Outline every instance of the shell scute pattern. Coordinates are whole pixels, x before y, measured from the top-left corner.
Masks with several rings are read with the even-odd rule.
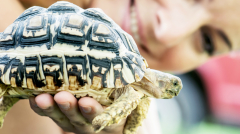
[[[72,81],[68,81],[70,82],[74,82],[73,84],[69,83],[69,85],[81,85],[83,86],[86,82],[87,84],[87,76],[86,78],[87,73],[87,69],[85,67],[87,63],[86,58],[86,56],[79,56],[81,55],[77,56],[69,57],[71,56],[65,56],[67,69],[68,71],[68,75],[74,77],[74,80]],[[70,89],[75,90],[78,88],[75,86],[74,87],[70,87]]]
[[[109,25],[111,27],[118,27],[112,20],[112,19],[105,15],[103,11],[101,9],[97,8],[89,8],[85,10],[82,14],[88,17],[93,19],[94,20],[101,21],[99,22],[104,22],[104,23]]]
[[[63,2],[58,2],[50,6],[47,10],[51,12],[60,14],[65,13],[78,13],[83,11],[84,10],[75,5],[71,3],[62,1]]]
[[[1,55],[0,60],[0,70],[1,74],[0,79],[1,77],[1,83],[3,83],[7,85],[10,85],[10,80],[8,78],[10,74],[10,69],[12,66],[13,61],[15,60],[15,56],[12,56],[11,58],[5,55]]]
[[[107,16],[97,9],[90,9],[84,10],[72,4],[63,2],[59,2],[46,9],[38,7],[33,7],[27,10],[8,28],[4,32],[0,34],[0,72],[1,82],[8,85],[36,90],[51,91],[61,89],[79,90],[87,84],[93,89],[98,91],[104,88],[121,88],[128,84],[141,80],[144,75],[146,65],[143,58],[140,54],[134,41],[128,34],[123,31]]]
[[[42,12],[46,11],[46,9],[42,7],[36,6],[32,6],[34,7],[31,7],[24,11],[15,21],[16,22],[20,21],[25,20],[30,17],[41,13]]]
[[[84,16],[79,15],[75,14],[71,13],[73,14],[66,14],[62,19],[62,24],[59,29],[58,32],[57,40],[60,42],[64,40],[65,41],[70,42],[68,43],[79,44],[84,45],[87,33],[90,25],[91,25]]]
[[[49,48],[50,47],[50,43],[49,45],[50,39],[50,27],[49,25],[51,20],[50,17],[52,17],[48,14],[41,14],[39,15],[34,16],[30,18],[29,18],[22,23],[21,30],[22,35],[21,36],[21,47],[32,47],[32,45],[36,46],[40,46],[44,44],[48,44]]]
[[[23,72],[24,78],[22,78],[22,81],[24,81],[22,85],[21,86],[25,88],[36,89],[36,87],[42,87],[44,85],[43,80],[44,79],[40,77],[40,73],[38,68],[41,66],[39,62],[38,61],[38,56],[32,56],[30,57],[25,57],[24,62],[25,60],[25,63],[23,67]]]
[[[108,26],[103,24],[104,23],[102,23],[98,22],[94,23],[92,27],[92,31],[91,38],[89,44],[90,50],[91,48],[101,50],[106,50],[114,52],[117,54],[118,54],[119,45],[117,41],[117,37],[115,33],[111,30],[110,29]]]
[[[14,47],[14,43],[16,42],[15,39],[15,35],[18,27],[18,23],[14,23],[12,24],[6,28],[2,34],[0,34],[1,35],[0,38],[0,49],[7,50],[8,48],[9,47],[12,48]],[[8,47],[6,47],[5,48],[6,44]]]
[[[2,33],[0,33],[0,128],[2,127],[3,119],[9,110],[19,99],[26,98],[44,93],[52,94],[56,94],[61,91],[66,91],[72,94],[77,98],[85,97],[86,96],[91,97],[103,105],[108,106],[102,113],[93,119],[92,124],[95,132],[99,132],[105,127],[119,122],[131,113],[133,118],[128,118],[123,131],[124,134],[133,134],[141,124],[141,121],[145,118],[150,101],[144,97],[166,98],[170,98],[177,95],[182,87],[180,79],[176,77],[157,71],[147,68],[146,60],[141,56],[132,37],[124,31],[99,9],[90,9],[84,10],[71,3],[61,1],[54,4],[47,9],[39,7],[33,7],[27,10],[11,25]]]

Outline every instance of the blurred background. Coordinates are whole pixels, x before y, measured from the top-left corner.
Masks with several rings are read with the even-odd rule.
[[[168,100],[158,99],[156,104],[158,105],[158,113],[160,118],[161,124],[162,134],[240,134],[240,52],[236,52],[231,54],[215,58],[209,61],[197,69],[188,73],[179,76],[182,80],[184,85],[183,89],[178,96],[172,99]],[[28,108],[30,112],[36,116],[33,112],[29,107],[28,102],[26,100],[25,106],[28,106],[27,108],[21,106],[20,104],[18,108],[12,110],[12,112],[16,111],[16,117],[14,116],[12,117],[18,122],[24,123],[29,126],[29,122],[24,122],[24,119],[30,115],[23,110]],[[46,126],[52,126],[44,124],[43,126],[38,125],[34,127],[26,127],[32,129],[38,128],[42,128],[47,129]],[[9,10],[15,11],[15,7]],[[13,121],[6,118],[6,122],[9,121]],[[33,120],[38,117],[38,116],[32,119]],[[49,129],[54,129],[51,127],[49,127]],[[9,115],[7,118],[11,118]],[[28,0],[21,0],[26,1]]]
[[[211,60],[197,69],[193,71],[179,76],[182,80],[184,85],[183,89],[178,96],[173,99],[169,100],[157,100],[157,103],[159,110],[158,112],[161,120],[161,128],[164,134],[240,134],[240,52],[235,52],[228,55],[223,56],[215,58]]]

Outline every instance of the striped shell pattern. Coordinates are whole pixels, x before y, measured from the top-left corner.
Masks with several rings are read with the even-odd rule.
[[[132,37],[125,32],[99,9],[92,8],[85,10],[73,4],[65,2],[57,2],[48,8],[36,7],[32,7],[26,10],[23,14],[19,16],[13,24],[6,28],[4,32],[0,33],[0,82],[6,85],[11,85],[11,87],[18,87],[23,89],[40,90],[44,91],[69,90],[78,91],[82,86],[89,85],[94,90],[98,91],[104,88],[121,88],[130,83],[140,81],[144,75],[147,64],[145,60],[140,54],[136,45]]]

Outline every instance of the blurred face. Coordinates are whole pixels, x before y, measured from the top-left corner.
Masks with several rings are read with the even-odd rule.
[[[137,43],[142,56],[146,58],[150,67],[156,69],[164,71],[185,72],[197,67],[211,57],[239,49],[240,45],[240,16],[239,18],[240,10],[240,0],[96,0],[92,2],[92,7],[99,7],[125,30],[132,35]]]

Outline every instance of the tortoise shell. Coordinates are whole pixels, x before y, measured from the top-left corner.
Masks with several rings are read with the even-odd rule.
[[[78,90],[78,86],[91,85],[91,89],[98,90],[105,88],[121,88],[131,83],[140,81],[143,77],[147,66],[145,59],[141,56],[137,47],[132,37],[124,31],[99,9],[91,8],[85,10],[73,4],[66,2],[58,2],[47,8],[37,7],[37,6],[29,8],[16,19],[13,24],[6,28],[4,32],[0,34],[0,82],[6,85],[10,85],[13,87],[18,87],[30,89],[52,90],[56,90],[60,88],[67,88],[70,90]]]

